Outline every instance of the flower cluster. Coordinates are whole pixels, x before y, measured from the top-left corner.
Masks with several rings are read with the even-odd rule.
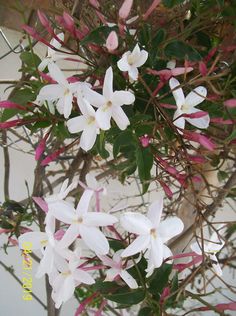
[[[122,214],[120,220],[121,228],[133,234],[139,235],[127,248],[121,249],[113,254],[112,259],[110,256],[111,252],[107,238],[104,233],[104,228],[109,227],[118,222],[118,219],[112,215],[101,211],[99,206],[96,211],[90,211],[90,203],[93,196],[103,192],[103,188],[93,188],[83,185],[85,189],[76,208],[69,202],[64,200],[70,191],[76,187],[76,183],[72,182],[68,187],[68,180],[65,180],[59,193],[45,198],[46,205],[45,232],[27,232],[19,237],[19,245],[21,249],[25,242],[32,242],[32,250],[41,250],[42,256],[36,276],[41,278],[44,274],[48,274],[50,283],[53,289],[52,296],[57,308],[58,308],[72,296],[76,287],[81,283],[88,284],[92,284],[95,282],[94,277],[87,272],[109,267],[106,273],[105,281],[113,281],[120,277],[132,289],[138,288],[138,283],[127,270],[137,263],[141,257],[131,260],[122,258],[130,257],[138,253],[143,254],[148,263],[147,276],[151,275],[155,269],[161,266],[164,260],[172,255],[171,251],[165,244],[169,240],[183,231],[183,223],[179,218],[173,217],[160,222],[163,208],[163,199],[161,195],[149,208],[147,216],[138,213],[130,212]],[[91,258],[85,257],[84,252],[89,250],[101,261],[100,265],[88,266]],[[56,228],[56,219],[61,223],[60,228]],[[75,245],[74,251],[70,247],[75,241],[79,241]],[[37,202],[42,208],[43,203],[38,198]],[[98,202],[101,200],[99,195]]]

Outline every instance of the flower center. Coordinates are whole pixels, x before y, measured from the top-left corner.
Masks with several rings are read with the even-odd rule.
[[[81,224],[83,222],[83,218],[81,217],[79,218],[72,221],[72,222],[76,224]]]
[[[157,233],[155,228],[152,228],[150,231],[150,235],[154,238],[156,239],[157,238],[157,234],[155,233]]]
[[[129,55],[127,59],[129,65],[132,66],[134,62],[134,60],[132,56],[133,55]]]
[[[89,116],[87,120],[87,124],[90,125],[94,123],[95,119],[95,117],[91,116]]]
[[[48,240],[41,240],[40,243],[42,246],[46,246],[48,244]]]
[[[109,101],[107,101],[103,110],[104,112],[110,108],[112,107],[112,103],[109,99]]]
[[[64,96],[67,96],[70,92],[71,91],[67,88],[64,92]]]
[[[64,272],[61,273],[63,277],[64,275],[65,277],[70,275],[72,273],[69,271]]]
[[[182,112],[186,112],[185,113],[189,111],[189,106],[187,104],[183,104],[181,107]]]

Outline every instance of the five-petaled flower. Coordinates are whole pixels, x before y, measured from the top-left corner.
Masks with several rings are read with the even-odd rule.
[[[184,227],[183,222],[177,217],[170,217],[160,223],[162,213],[163,205],[163,199],[160,195],[157,200],[151,204],[148,211],[147,216],[139,213],[133,212],[128,212],[122,215],[120,221],[123,228],[127,231],[134,234],[139,236],[122,252],[121,257],[126,257],[134,255],[142,251],[144,252],[147,251],[146,256],[148,263],[148,267],[146,271],[150,274],[154,268],[160,267],[164,259],[170,256],[171,252],[169,248],[164,244],[175,236],[181,233]]]
[[[174,114],[174,125],[183,130],[185,126],[185,121],[187,121],[195,127],[204,129],[209,126],[210,118],[206,112],[203,116],[198,117],[198,112],[203,112],[200,110],[194,107],[203,102],[206,98],[207,92],[206,88],[202,86],[199,86],[192,91],[185,97],[182,88],[178,87],[180,84],[178,80],[174,78],[169,79],[169,84],[177,106],[177,110]],[[185,113],[187,115],[196,115],[196,118],[184,117]]]
[[[146,61],[148,57],[148,52],[144,50],[140,50],[139,46],[137,43],[132,52],[130,51],[124,53],[122,57],[117,63],[118,68],[122,71],[127,71],[129,76],[132,80],[137,80],[138,78],[138,68],[143,65]]]

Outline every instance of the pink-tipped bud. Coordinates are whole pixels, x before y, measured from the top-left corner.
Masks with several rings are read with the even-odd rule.
[[[139,138],[140,142],[143,148],[144,147],[145,148],[149,146],[150,142],[150,139],[148,135],[144,135],[140,137]]]
[[[163,304],[164,301],[171,293],[170,287],[165,287],[161,295],[160,299],[160,303]]]
[[[38,145],[35,151],[35,160],[39,160],[39,159],[44,152],[46,147],[46,142],[50,134],[51,133],[47,133],[41,140]]]
[[[211,123],[221,124],[228,125],[235,124],[236,122],[236,121],[231,120],[229,119],[225,120],[221,117],[217,117],[219,118],[211,118]]]
[[[206,64],[202,61],[200,62],[199,63],[199,70],[202,76],[206,76],[208,71]]]
[[[40,197],[32,197],[33,201],[46,213],[48,212],[48,206],[44,199]]]
[[[147,19],[149,16],[156,8],[161,2],[161,0],[154,0],[153,2],[146,12],[143,17],[143,20],[147,20]]]
[[[98,1],[96,0],[89,0],[89,2],[94,8],[99,9],[100,5]]]
[[[173,193],[170,188],[164,181],[158,180],[164,191],[169,198],[172,199],[173,195]]]
[[[198,133],[187,131],[185,130],[183,135],[185,139],[191,140],[200,144],[204,147],[210,151],[216,150],[215,149],[216,145],[206,136]]]
[[[43,161],[42,159],[41,166],[45,166],[47,165],[58,158],[61,153],[65,151],[66,147],[63,147],[61,148],[45,158]]]
[[[65,11],[63,14],[63,17],[66,29],[71,33],[75,35],[75,27],[73,18],[67,13]]]
[[[188,155],[188,159],[193,162],[200,164],[205,163],[207,161],[205,157],[198,155]]]
[[[181,116],[188,118],[194,119],[199,118],[201,118],[207,115],[208,115],[208,113],[204,111],[199,111],[197,112],[188,114],[184,114]]]
[[[226,100],[224,103],[225,106],[229,108],[235,108],[236,106],[236,98],[231,98],[233,99]]]
[[[25,122],[25,121],[21,119],[18,119],[10,121],[0,123],[0,128],[5,129],[17,126],[23,125]]]
[[[107,48],[109,52],[111,52],[117,49],[118,45],[118,37],[115,31],[112,31],[107,38],[106,43],[106,48]]]
[[[191,67],[185,67],[187,68],[183,67],[179,67],[171,69],[171,72],[172,76],[176,76],[191,72],[192,70],[193,72],[193,68]]]
[[[0,108],[9,108],[23,110],[23,111],[28,110],[23,106],[22,106],[10,101],[0,101]]]
[[[133,0],[124,0],[124,1],[119,11],[119,17],[124,20],[126,20],[129,15],[133,4]]]
[[[45,28],[49,28],[50,27],[51,29],[50,24],[50,23],[48,19],[44,13],[42,11],[38,10],[37,13],[39,19],[41,23]]]

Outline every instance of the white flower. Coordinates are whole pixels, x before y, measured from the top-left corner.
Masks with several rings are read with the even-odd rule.
[[[131,264],[131,262],[127,264],[126,268],[123,267],[122,261],[121,254],[124,250],[119,250],[114,254],[112,259],[106,256],[99,256],[99,257],[103,262],[107,266],[111,267],[110,269],[106,271],[106,277],[104,281],[112,281],[118,276],[120,276],[123,280],[131,289],[135,289],[139,287],[136,281],[126,270],[131,268],[134,264],[133,261]]]
[[[58,52],[49,47],[48,48],[47,57],[42,60],[38,67],[39,72],[40,71],[43,71],[49,64],[54,62],[58,60],[68,58],[68,55],[66,55],[58,54]],[[59,50],[61,47],[62,46],[60,42],[55,38],[54,38],[50,41],[50,45],[51,45],[57,49]],[[64,41],[64,34],[62,33],[60,33],[56,36],[62,41]]]
[[[51,203],[56,201],[65,199],[66,197],[69,193],[70,192],[77,187],[77,182],[73,181],[69,186],[69,179],[66,179],[63,183],[60,189],[59,193],[54,194],[45,198],[45,200],[47,203]]]
[[[180,84],[178,80],[174,78],[169,79],[169,84],[177,106],[177,109],[174,115],[174,125],[184,130],[185,124],[185,120],[194,126],[198,128],[206,128],[209,126],[210,118],[208,114],[202,117],[198,118],[186,118],[180,115],[187,114],[193,114],[202,111],[195,108],[195,106],[199,104],[205,100],[207,93],[206,87],[200,86],[196,88],[185,97],[182,88],[177,88]]]
[[[68,118],[70,115],[72,110],[72,106],[73,96],[75,94],[78,84],[79,83],[68,83],[62,72],[59,68],[55,63],[51,63],[47,65],[49,70],[50,76],[59,84],[50,84],[45,86],[41,89],[37,98],[38,101],[55,101],[56,103],[56,107],[59,113],[64,115],[65,118]]]
[[[212,262],[212,265],[217,275],[221,276],[222,274],[222,270],[218,262],[218,260],[216,256],[216,253],[219,252],[224,245],[224,240],[223,240],[218,236],[217,232],[214,232],[210,238],[209,242],[204,242],[203,245],[204,250],[204,254],[208,256]],[[190,245],[191,248],[196,254],[201,255],[202,255],[203,251],[203,249],[201,249],[201,244],[200,244],[197,242],[194,243]],[[222,224],[219,228],[218,226],[218,231],[220,230],[223,225]]]
[[[56,261],[63,257],[69,256],[66,249],[57,248],[59,243],[54,237],[52,233],[40,232],[28,232],[18,237],[19,247],[24,250],[24,243],[31,243],[30,250],[41,250],[43,256],[40,262],[36,275],[37,278],[42,277],[46,273],[51,274],[54,268]]]
[[[88,101],[84,99],[82,104],[81,102],[80,107],[80,108],[83,115],[72,118],[67,121],[67,126],[70,133],[77,133],[82,131],[82,134],[80,140],[80,147],[86,151],[90,150],[93,146],[96,140],[97,134],[99,134],[99,127],[96,118],[95,111],[92,106],[88,103]]]
[[[129,77],[133,80],[137,80],[138,78],[138,70],[137,68],[143,65],[146,61],[148,57],[148,55],[147,51],[143,50],[140,51],[139,45],[137,43],[136,45],[132,52],[130,51],[124,53],[122,57],[117,63],[118,68],[122,71],[127,71],[129,75]]]
[[[157,201],[151,204],[148,211],[147,216],[139,213],[129,212],[121,216],[121,224],[124,229],[131,233],[138,235],[138,237],[125,249],[121,255],[122,257],[126,257],[134,255],[140,252],[148,250],[146,256],[148,263],[148,267],[147,272],[156,268],[160,267],[162,263],[164,258],[168,257],[171,253],[169,248],[164,244],[168,241],[175,236],[182,232],[184,226],[182,221],[177,217],[171,217],[161,222],[160,221],[162,213],[163,205],[163,199],[160,195]]]
[[[101,129],[106,130],[110,129],[110,121],[112,117],[116,123],[121,130],[126,129],[129,124],[129,120],[125,113],[120,106],[125,105],[131,104],[135,101],[135,97],[131,92],[127,91],[117,91],[113,92],[113,72],[111,67],[109,67],[106,72],[104,80],[103,91],[103,95],[101,95],[92,90],[88,92],[86,97],[90,104],[91,104],[99,109],[96,112],[96,119]]]
[[[77,249],[73,254],[75,255],[70,258],[69,262],[63,259],[57,261],[56,263],[57,269],[61,272],[56,274],[52,283],[53,290],[52,297],[55,303],[56,308],[58,308],[72,297],[75,289],[79,284],[84,283],[90,285],[95,283],[94,279],[90,275],[89,273],[77,267],[79,266],[80,262],[80,255],[75,252],[79,252]]]
[[[62,249],[68,246],[80,235],[82,239],[89,248],[98,254],[107,254],[109,251],[109,245],[107,240],[104,235],[97,227],[111,225],[118,221],[114,216],[100,212],[88,212],[89,203],[93,194],[93,190],[85,190],[80,200],[76,209],[69,203],[64,201],[60,201],[50,204],[49,205],[49,209],[56,218],[61,221],[65,223],[70,225],[62,239],[61,239],[59,244]]]

